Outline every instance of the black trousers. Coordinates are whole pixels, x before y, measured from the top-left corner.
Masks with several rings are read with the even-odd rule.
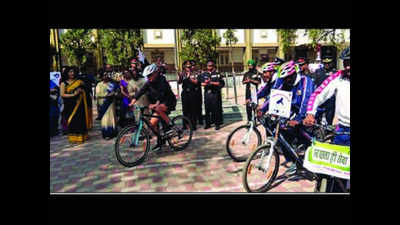
[[[198,111],[197,113],[199,103],[195,92],[193,91],[188,91],[184,90],[181,95],[182,97],[182,105],[183,115],[189,119],[191,121],[193,128],[196,128],[198,117]]]
[[[222,101],[220,92],[215,92],[217,93],[205,93],[205,99],[204,97],[206,116],[205,114],[205,119],[206,125],[210,125],[214,123],[216,125],[221,125],[223,117],[222,112]]]
[[[201,125],[203,124],[203,120],[204,120],[202,112],[203,108],[202,106],[203,104],[202,91],[199,87],[199,90],[195,92],[196,100],[197,105],[196,112],[197,117],[196,118],[198,123]]]
[[[249,121],[253,120],[252,119],[252,113],[253,111],[251,107],[247,105],[246,105],[247,119]]]

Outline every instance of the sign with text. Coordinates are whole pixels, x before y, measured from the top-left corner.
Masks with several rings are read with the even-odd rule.
[[[326,143],[323,143],[315,141],[313,145],[308,148],[305,155],[303,166],[310,171],[316,173],[324,174],[350,180],[350,146],[335,145]]]
[[[271,89],[270,98],[269,109],[269,113],[283,117],[288,118],[290,117],[291,104],[292,98],[292,92],[284,91],[276,89]]]

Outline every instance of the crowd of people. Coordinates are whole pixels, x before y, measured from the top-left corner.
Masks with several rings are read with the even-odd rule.
[[[326,121],[329,125],[333,125],[333,119],[336,114],[338,119],[336,127],[336,131],[341,132],[350,132],[350,48],[346,48],[339,57],[343,60],[343,70],[336,71],[332,65],[332,58],[327,58],[323,60],[324,66],[313,73],[309,73],[307,61],[303,58],[298,59],[296,62],[291,60],[287,62],[279,58],[275,58],[274,62],[267,63],[262,66],[262,79],[265,83],[257,92],[256,101],[264,98],[265,102],[258,106],[257,116],[260,117],[268,111],[270,101],[269,96],[272,89],[287,91],[292,93],[291,111],[297,115],[288,122],[289,128],[281,131],[289,143],[295,139],[306,148],[311,144],[301,136],[298,125],[311,126],[316,123],[321,123],[321,119],[325,114]],[[345,134],[334,136],[333,144],[350,146],[350,135]],[[284,152],[285,161],[283,164],[292,170],[296,169],[295,162]],[[252,84],[257,86],[257,79],[245,78]],[[340,190],[337,185],[333,185],[335,192]],[[259,73],[251,68],[249,72],[254,74]],[[349,185],[348,180],[341,180]],[[329,182],[335,182],[330,179],[327,184],[331,185]],[[254,101],[247,96],[248,101]],[[249,75],[246,77],[251,77],[254,75]],[[287,166],[290,162],[291,166]]]

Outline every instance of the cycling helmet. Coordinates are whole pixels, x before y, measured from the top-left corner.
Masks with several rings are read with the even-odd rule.
[[[282,64],[279,75],[278,74],[279,78],[284,78],[290,76],[294,74],[298,71],[298,65],[292,60],[283,64]]]
[[[159,69],[157,65],[153,63],[153,64],[150,65],[146,67],[145,68],[143,72],[143,76],[145,76],[146,77],[154,72],[158,71]]]
[[[341,59],[343,60],[350,59],[350,47],[347,47],[347,48],[343,50],[340,56]]]
[[[273,63],[265,63],[262,67],[262,72],[270,71],[274,71],[276,70]]]

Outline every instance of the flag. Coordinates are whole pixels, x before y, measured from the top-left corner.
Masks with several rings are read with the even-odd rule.
[[[54,88],[55,86],[59,87],[60,86],[61,74],[60,72],[50,72],[50,88]]]

